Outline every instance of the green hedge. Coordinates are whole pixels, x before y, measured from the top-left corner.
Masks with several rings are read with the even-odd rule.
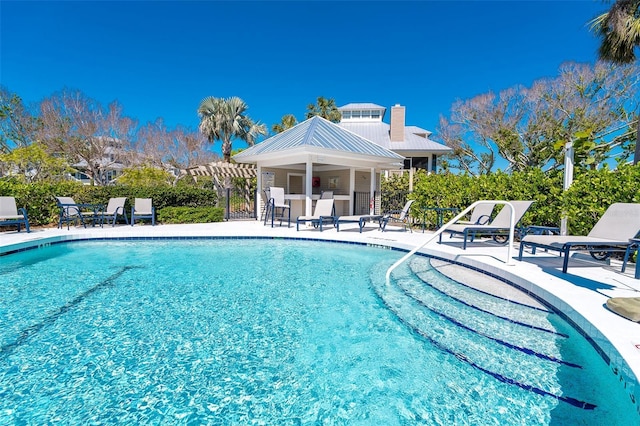
[[[111,186],[104,187],[84,185],[74,182],[25,184],[5,179],[0,179],[0,196],[15,196],[18,207],[26,207],[30,222],[34,226],[45,226],[57,223],[59,211],[56,204],[55,196],[71,196],[78,203],[107,204],[111,197],[127,197],[125,208],[129,215],[134,198],[152,198],[154,206],[159,215],[161,210],[167,207],[215,207],[217,202],[217,194],[211,190],[185,186],[178,187],[158,186],[153,187]]]
[[[562,171],[545,173],[538,169],[510,174],[500,172],[478,177],[473,177],[465,175],[416,173],[414,181],[414,192],[408,196],[416,201],[412,207],[414,217],[422,218],[421,208],[435,206],[464,208],[478,200],[486,199],[507,200],[534,200],[535,202],[521,221],[523,225],[559,226],[563,211],[567,213],[569,233],[579,235],[586,235],[609,206],[615,202],[640,203],[640,166],[622,165],[615,170],[604,169],[585,171],[576,171],[573,184],[567,191],[563,191],[563,178]],[[398,181],[393,179],[383,183],[382,191],[400,191]]]
[[[224,219],[224,208],[218,207],[165,207],[158,212],[157,217],[158,221],[162,223],[178,224],[193,223],[199,223],[222,222]]]

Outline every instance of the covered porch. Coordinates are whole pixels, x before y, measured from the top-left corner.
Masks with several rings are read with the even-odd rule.
[[[302,215],[311,215],[313,210],[313,201],[320,198],[322,192],[331,191],[335,201],[336,215],[369,214],[375,207],[373,203],[375,193],[380,191],[380,176],[383,171],[402,168],[403,157],[320,117],[315,116],[238,154],[233,157],[236,162],[255,164],[257,169],[257,191],[263,191],[272,186],[285,188],[285,199],[290,201],[292,218]],[[368,193],[367,202],[363,205],[355,199],[355,193]],[[262,202],[261,196],[257,202]]]

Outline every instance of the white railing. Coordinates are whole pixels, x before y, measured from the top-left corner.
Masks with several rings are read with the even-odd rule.
[[[401,264],[405,262],[409,258],[444,232],[445,232],[448,227],[456,222],[480,204],[503,204],[510,208],[510,224],[508,244],[507,255],[505,262],[508,265],[513,265],[512,252],[514,236],[515,222],[515,210],[513,206],[510,202],[501,200],[484,200],[480,201],[476,201],[440,228],[423,243],[413,249],[400,259],[393,264],[386,272],[386,285],[389,286],[391,273]]]

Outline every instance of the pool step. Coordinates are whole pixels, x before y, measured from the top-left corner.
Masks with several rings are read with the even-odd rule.
[[[560,387],[555,376],[561,368],[582,368],[578,365],[562,360],[557,340],[564,340],[564,336],[530,328],[505,319],[497,318],[493,314],[480,312],[426,285],[407,265],[397,269],[389,286],[378,276],[372,275],[373,287],[379,297],[395,316],[413,332],[443,351],[497,379],[539,393],[562,399],[557,393]],[[589,409],[590,404],[568,398],[566,402]],[[533,311],[541,316],[547,313]]]

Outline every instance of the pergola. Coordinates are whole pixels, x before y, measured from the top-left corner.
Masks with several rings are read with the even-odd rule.
[[[214,162],[204,165],[193,167],[186,169],[187,174],[193,177],[197,181],[198,177],[202,176],[211,177],[216,185],[220,188],[224,186],[224,179],[229,178],[238,178],[251,179],[257,177],[257,170],[255,166],[250,164],[237,164],[221,162]]]
[[[401,168],[404,157],[374,143],[317,115],[295,126],[237,154],[233,157],[236,162],[256,165],[258,189],[263,188],[263,170],[268,169],[283,173],[298,171],[305,177],[302,194],[297,194],[300,198],[289,198],[304,201],[302,214],[312,215],[312,207],[314,174],[333,173],[339,171],[348,172],[348,185],[342,185],[341,190],[346,193],[344,200],[349,200],[349,211],[353,210],[353,200],[351,196],[356,188],[356,173],[366,172],[370,177],[368,190],[372,199],[376,190],[376,177],[381,171]]]

